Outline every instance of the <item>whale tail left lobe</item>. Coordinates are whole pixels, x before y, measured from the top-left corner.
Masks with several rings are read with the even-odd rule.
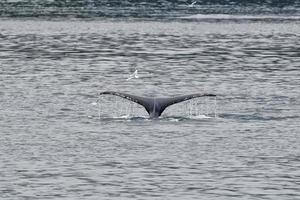
[[[125,93],[110,91],[104,91],[106,92],[102,92],[98,95],[111,95],[118,96],[131,101],[141,105],[145,108],[149,115],[152,107],[152,98],[142,97],[129,94]]]

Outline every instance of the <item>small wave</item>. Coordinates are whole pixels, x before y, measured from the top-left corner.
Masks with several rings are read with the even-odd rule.
[[[99,116],[94,116],[94,118],[97,118],[101,121],[146,121],[151,120],[151,119],[147,117],[140,116],[136,117],[138,116],[133,117],[131,116],[126,115],[122,116],[118,116],[112,117],[108,116],[102,117],[99,118]]]
[[[195,14],[197,15],[193,15],[180,17],[178,18],[185,19],[190,19],[209,20],[300,20],[300,16],[296,15],[288,16],[290,15],[239,15],[221,14]]]
[[[257,114],[252,114],[246,115],[248,114],[221,114],[220,117],[226,119],[230,119],[246,121],[278,121],[292,119],[299,118],[299,116],[264,116]]]
[[[207,116],[207,115],[189,116],[164,116],[157,118],[151,118],[143,116],[137,116],[133,117],[128,115],[123,115],[125,116],[107,117],[100,117],[99,119],[102,121],[167,121],[172,122],[187,121],[192,120],[192,121],[196,120],[200,120],[215,119],[215,117]],[[88,117],[91,118],[92,118],[92,116]]]
[[[189,118],[194,119],[208,119],[213,118],[213,117],[205,115],[199,115],[195,116],[192,116]]]
[[[158,118],[160,119],[158,120],[165,121],[177,122],[184,121],[205,121],[215,119],[217,118],[209,116],[204,115],[200,115],[198,116],[171,116]]]

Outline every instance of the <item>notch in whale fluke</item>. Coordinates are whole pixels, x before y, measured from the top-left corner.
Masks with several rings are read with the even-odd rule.
[[[143,97],[129,94],[125,93],[110,91],[104,91],[106,92],[102,92],[98,95],[113,95],[121,97],[125,99],[127,99],[143,106],[146,110],[151,118],[158,118],[167,107],[174,104],[189,100],[194,98],[201,97],[216,97],[216,95],[215,94],[211,94],[205,93],[203,94],[199,93],[186,95],[171,97],[158,98],[156,97]]]

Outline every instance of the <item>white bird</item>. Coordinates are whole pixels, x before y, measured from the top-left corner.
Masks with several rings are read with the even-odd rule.
[[[138,70],[135,70],[135,72],[129,76],[130,77],[126,79],[127,81],[132,79],[133,78],[139,78],[138,74]]]
[[[194,5],[198,2],[196,1],[192,2],[192,3],[187,6],[189,7],[194,7]]]

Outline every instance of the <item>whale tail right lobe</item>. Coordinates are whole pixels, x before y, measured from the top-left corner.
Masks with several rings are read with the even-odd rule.
[[[158,111],[160,112],[159,115],[160,116],[165,109],[169,106],[182,102],[192,99],[200,97],[216,97],[216,95],[215,94],[211,94],[205,93],[203,94],[197,93],[193,94],[179,96],[164,98],[159,98],[157,99],[159,108]]]
[[[104,91],[106,92],[101,92],[100,95],[107,95],[105,94],[118,96],[129,100],[139,104],[143,106],[146,110],[151,118],[158,118],[167,107],[172,105],[178,103],[189,100],[194,98],[210,96],[208,97],[214,97],[217,95],[211,94],[201,94],[199,93],[187,95],[178,96],[174,97],[162,98],[156,98],[142,97],[129,94],[111,91]]]

